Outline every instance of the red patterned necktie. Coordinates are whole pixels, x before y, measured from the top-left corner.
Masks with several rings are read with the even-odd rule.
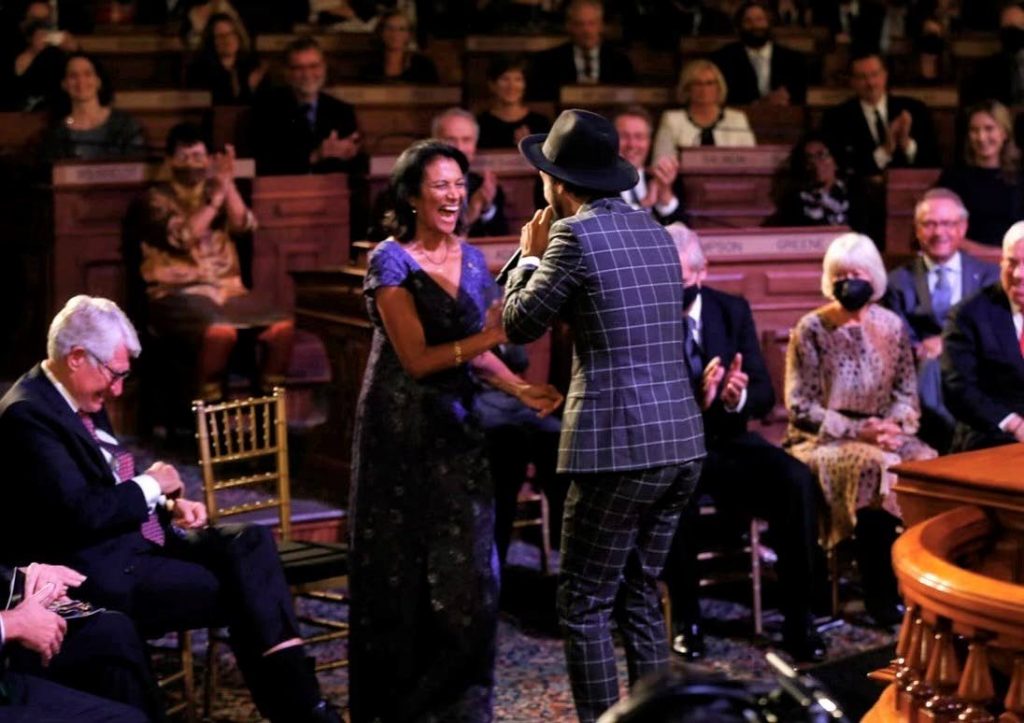
[[[79,411],[79,416],[83,424],[100,447],[108,452],[111,456],[119,483],[132,479],[135,475],[135,466],[132,454],[122,446],[105,442],[98,437],[94,421],[88,413]],[[160,546],[164,545],[166,541],[166,535],[155,512],[151,512],[148,518],[141,526],[141,531],[144,538]]]

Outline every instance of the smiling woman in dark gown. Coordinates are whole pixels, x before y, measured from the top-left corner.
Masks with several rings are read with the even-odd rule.
[[[491,721],[492,717],[498,574],[494,545],[493,489],[480,426],[471,412],[475,378],[514,395],[544,415],[559,405],[562,398],[552,387],[528,384],[508,370],[489,349],[506,340],[499,321],[500,309],[488,310],[499,294],[481,252],[459,239],[467,163],[460,151],[434,140],[411,145],[400,157],[391,178],[397,208],[390,214],[393,237],[381,243],[371,256],[363,288],[375,332],[358,405],[352,469],[351,528],[351,721]]]

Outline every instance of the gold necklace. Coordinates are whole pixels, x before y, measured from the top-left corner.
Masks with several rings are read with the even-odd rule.
[[[432,265],[436,267],[442,266],[447,260],[449,254],[450,244],[446,241],[442,243],[444,250],[443,258],[439,261],[436,261],[429,256],[426,249],[421,242],[420,247],[420,252],[425,260]]]

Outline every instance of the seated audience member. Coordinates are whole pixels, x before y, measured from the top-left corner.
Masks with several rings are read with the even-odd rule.
[[[801,105],[806,99],[807,76],[804,58],[800,53],[773,42],[769,11],[761,1],[747,1],[736,11],[736,28],[740,39],[723,47],[712,55],[711,59],[721,71],[729,89],[728,102],[733,105],[744,105],[759,102],[775,105]]]
[[[566,30],[570,39],[567,43],[533,55],[528,85],[532,95],[539,100],[558,100],[560,89],[563,85],[590,84],[622,85],[634,83],[636,79],[632,63],[627,56],[604,42],[604,10],[602,0],[571,0],[566,7]]]
[[[675,156],[670,155],[662,157],[648,169],[652,135],[652,119],[646,109],[640,106],[630,106],[617,112],[612,119],[619,137],[619,154],[633,165],[638,171],[639,179],[636,186],[621,193],[622,198],[634,208],[648,208],[656,220],[665,225],[684,220],[685,213],[677,193],[679,164]]]
[[[237,19],[226,13],[218,13],[211,17],[204,30],[198,53],[188,67],[186,80],[189,87],[211,91],[213,105],[247,105],[251,103],[257,90],[264,78],[267,68],[251,51],[247,35]]]
[[[550,534],[556,545],[560,537],[561,516],[569,480],[555,474],[561,426],[559,419],[552,415],[542,417],[513,395],[478,381],[473,398],[473,410],[484,432],[487,454],[495,490],[495,537],[500,563],[504,566],[516,517],[518,492],[527,478],[528,465],[533,464],[535,470],[530,485],[547,496],[549,505]],[[530,363],[526,347],[504,342],[490,350],[514,373],[522,377]]]
[[[466,198],[465,219],[470,237],[506,235],[510,231],[504,212],[505,197],[494,171],[486,169],[482,174],[469,170],[466,180]],[[431,126],[432,136],[453,146],[465,155],[471,167],[476,154],[479,129],[475,118],[471,113],[460,108],[451,108],[435,117]]]
[[[1003,253],[1000,266],[1000,283],[988,285],[954,309],[943,333],[941,362],[944,400],[957,423],[951,450],[957,452],[1024,441],[1024,343],[1022,313],[1024,306],[1024,222],[1018,222],[1007,230],[1003,240]]]
[[[987,101],[969,107],[963,116],[967,119],[967,138],[964,144],[963,162],[952,168],[944,170],[936,185],[957,192],[970,215],[966,235],[967,239],[989,246],[998,247],[1007,227],[1024,217],[1024,184],[1021,171],[1021,154],[1013,138],[1012,119],[1009,110],[998,101]]]
[[[786,358],[785,401],[790,420],[783,447],[810,467],[819,480],[830,513],[826,543],[830,548],[853,535],[855,553],[862,580],[866,611],[880,626],[899,624],[903,612],[889,553],[897,534],[900,512],[893,489],[896,477],[888,468],[903,461],[932,458],[937,453],[915,437],[920,419],[913,354],[906,327],[900,317],[875,303],[886,293],[886,274],[879,252],[870,238],[851,232],[838,237],[830,244],[823,261],[822,290],[830,302],[800,319],[792,333]]]
[[[120,396],[133,359],[141,352],[135,329],[117,305],[106,299],[76,295],[57,314],[48,331],[47,358],[19,379],[0,401],[0,450],[8,460],[6,501],[0,512],[0,546],[9,564],[44,558],[72,567],[86,577],[76,593],[79,599],[128,615],[144,636],[159,635],[178,629],[227,626],[234,654],[261,714],[277,723],[342,720],[322,699],[313,670],[301,644],[291,598],[270,529],[255,525],[207,526],[207,511],[202,503],[186,499],[177,469],[159,460],[138,475],[131,455],[114,437],[104,406],[107,399]]]
[[[747,519],[754,515],[767,520],[778,557],[780,604],[784,617],[783,646],[798,661],[821,661],[826,655],[826,644],[811,625],[812,573],[817,554],[818,484],[808,467],[746,427],[749,420],[766,416],[774,407],[775,397],[749,305],[744,299],[704,286],[708,264],[697,235],[679,223],[667,227],[678,248],[683,273],[687,364],[696,399],[701,406],[707,452],[698,485],[680,521],[663,574],[671,594],[675,651],[692,661],[704,656],[697,557],[700,548],[698,498],[710,494],[719,510]]]
[[[308,22],[323,26],[331,26],[332,30],[351,32],[365,32],[373,29],[373,22],[379,3],[369,0],[309,0],[304,4],[308,6]]]
[[[719,69],[710,60],[698,59],[688,63],[681,71],[677,88],[677,97],[684,108],[663,112],[654,142],[654,156],[655,162],[667,156],[677,157],[681,148],[696,146],[752,146],[757,144],[745,113],[740,110],[725,107],[728,87]]]
[[[206,34],[207,27],[214,18],[220,15],[226,15],[234,21],[242,43],[249,46],[249,39],[241,19],[237,11],[228,0],[197,0],[183,13],[182,20],[181,35],[186,48],[193,50],[200,48]],[[179,2],[180,6],[187,3]]]
[[[948,25],[944,25],[937,16],[929,16],[923,20],[919,33],[914,39],[913,51],[914,63],[909,75],[908,82],[913,85],[938,85],[952,82],[952,62],[947,41],[950,31]]]
[[[259,295],[261,290],[251,292],[243,285],[236,239],[253,231],[257,222],[239,193],[234,180],[234,152],[232,146],[211,158],[199,128],[187,123],[173,127],[167,137],[166,160],[171,172],[171,182],[154,186],[131,211],[127,231],[126,257],[137,260],[145,287],[147,324],[162,338],[184,343],[185,349],[198,350],[198,366],[194,393],[207,400],[222,398],[225,373],[240,328],[260,328],[259,340],[266,346],[261,369],[261,386],[265,392],[283,383],[291,350],[293,323],[286,314]]]
[[[0,703],[0,721],[78,721],[82,723],[133,722],[163,719],[162,700],[150,670],[143,646],[130,619],[120,613],[100,612],[68,622],[54,610],[71,601],[67,592],[83,583],[85,577],[67,567],[33,563],[22,569],[0,568],[0,588],[19,593],[0,613],[0,690],[5,691]]]
[[[0,105],[4,110],[19,111],[37,110],[54,102],[59,92],[67,54],[77,49],[78,43],[71,34],[57,29],[49,2],[37,1],[27,3],[21,15],[5,15],[5,17],[18,17],[17,28],[3,34],[3,46],[0,51],[3,67],[0,71]]]
[[[131,115],[112,107],[113,89],[108,76],[96,59],[82,53],[72,53],[67,59],[61,85],[64,100],[54,108],[55,113],[43,141],[43,153],[48,160],[74,159],[89,160],[144,156],[146,149],[142,128]]]
[[[789,156],[775,177],[772,191],[776,207],[775,213],[764,223],[768,226],[847,226],[859,230],[862,225],[862,200],[857,189],[857,179],[845,180],[838,177],[835,160],[822,135],[813,132],[804,136],[793,148]]]
[[[360,71],[360,80],[371,83],[390,82],[417,84],[437,84],[439,80],[438,72],[432,60],[412,48],[414,33],[410,19],[400,10],[391,10],[381,15],[375,27],[375,50],[370,60]]]
[[[679,37],[690,37],[726,35],[733,31],[732,23],[728,15],[717,8],[717,3],[709,3],[704,0],[681,0],[673,3],[657,3],[664,14],[654,16],[669,26],[678,30]],[[672,48],[679,47],[677,42]]]
[[[888,74],[882,57],[876,53],[853,55],[849,64],[851,85],[857,96],[825,111],[820,128],[836,156],[841,172],[854,174],[862,177],[877,176],[890,167],[935,167],[940,162],[932,118],[926,106],[916,99],[890,94],[888,90]]]
[[[999,281],[998,266],[978,259],[961,249],[968,226],[968,211],[956,193],[944,188],[935,188],[925,193],[915,206],[914,231],[919,251],[918,258],[892,271],[889,276],[885,305],[903,318],[907,325],[917,364],[918,389],[922,413],[920,437],[940,451],[948,450],[952,439],[955,421],[943,402],[939,358],[943,349],[941,334],[950,310],[963,299],[967,299],[982,288]]]
[[[319,45],[312,37],[301,37],[291,42],[285,52],[287,87],[271,90],[256,99],[253,114],[253,142],[258,172],[262,175],[289,175],[313,173],[335,173],[366,174],[367,158],[360,151],[360,136],[353,107],[323,92],[326,80],[326,61]]]
[[[550,119],[539,113],[530,110],[524,101],[526,93],[526,59],[522,56],[513,57],[497,56],[489,65],[487,73],[488,85],[492,101],[490,107],[477,116],[480,132],[478,147],[482,149],[518,148],[518,143],[525,135],[547,132],[551,125]]]
[[[848,42],[851,48],[876,52],[880,50],[886,12],[884,4],[870,0],[817,0],[811,0],[813,24],[826,26],[830,29],[832,36],[838,40]]]
[[[966,76],[960,90],[960,101],[969,104],[995,99],[1009,108],[1024,103],[1024,8],[1024,2],[1008,2],[1001,10],[999,16],[999,32],[1000,50],[976,64],[974,71]]]

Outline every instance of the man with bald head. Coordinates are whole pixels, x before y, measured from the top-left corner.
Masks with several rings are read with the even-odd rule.
[[[942,347],[941,333],[949,312],[957,303],[998,280],[999,272],[996,265],[979,259],[962,250],[968,223],[968,212],[957,194],[945,188],[935,188],[925,193],[915,206],[914,233],[920,250],[918,257],[890,273],[884,304],[903,318],[907,325],[917,362],[919,395],[922,409],[921,438],[940,451],[949,449],[955,421],[943,402],[939,364]]]
[[[946,403],[957,422],[951,451],[964,451],[1024,441],[1024,304],[1024,222],[1018,222],[1009,228],[1004,236],[999,281],[987,286],[955,308],[944,330],[941,362],[943,390]]]

